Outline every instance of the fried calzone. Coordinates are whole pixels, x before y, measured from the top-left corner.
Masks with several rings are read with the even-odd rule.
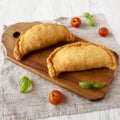
[[[20,60],[23,56],[32,51],[38,50],[49,46],[57,43],[58,42],[63,41],[67,42],[71,42],[75,40],[74,36],[65,26],[56,24],[49,24],[45,23],[47,24],[38,24],[27,30],[26,32],[22,33],[16,43],[14,50],[14,55],[17,60]]]
[[[105,67],[112,70],[115,70],[117,66],[117,62],[115,57],[113,53],[109,49],[102,45],[89,43],[77,42],[76,43],[72,43],[55,49],[49,56],[47,59],[47,62],[48,72],[51,78],[56,77],[62,72],[77,71],[87,70],[89,69],[100,68]]]

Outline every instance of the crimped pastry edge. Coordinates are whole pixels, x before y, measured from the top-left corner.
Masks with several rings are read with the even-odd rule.
[[[24,33],[21,32],[20,36],[17,40],[15,44],[15,45],[14,49],[13,54],[17,61],[18,60],[19,60],[23,57],[19,48],[19,44],[21,37]]]

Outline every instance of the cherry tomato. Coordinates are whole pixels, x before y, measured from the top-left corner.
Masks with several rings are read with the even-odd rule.
[[[57,105],[61,103],[62,101],[62,96],[61,92],[57,90],[54,90],[50,92],[49,97],[49,102],[54,105]]]
[[[75,27],[77,27],[75,28],[80,27],[81,23],[81,19],[78,17],[73,17],[70,22],[71,26]]]
[[[109,32],[108,28],[104,27],[101,27],[98,32],[100,36],[105,37],[109,34]]]

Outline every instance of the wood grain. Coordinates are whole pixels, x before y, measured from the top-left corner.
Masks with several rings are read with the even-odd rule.
[[[13,53],[14,46],[17,39],[13,37],[13,33],[17,31],[20,32],[26,31],[26,30],[35,25],[39,23],[37,22],[34,22],[30,23],[17,23],[8,27],[2,36],[2,42],[6,49],[8,59],[20,66],[44,78],[46,79],[44,80],[49,80],[49,81],[54,83],[71,91],[89,100],[96,100],[104,98],[104,97],[106,94],[109,86],[112,81],[113,79],[114,81],[114,71],[112,71],[106,68],[103,68],[91,70],[77,72],[61,73],[58,77],[54,79],[49,77],[48,72],[48,70],[46,64],[46,60],[50,53],[57,47],[68,43],[59,43],[55,45],[53,45],[44,49],[32,52],[27,55],[20,61],[18,61],[14,58]],[[80,88],[79,84],[77,84],[81,81],[94,81],[94,82],[106,84],[106,86],[100,89],[84,89]],[[87,42],[86,40],[76,37],[76,41],[80,41]]]

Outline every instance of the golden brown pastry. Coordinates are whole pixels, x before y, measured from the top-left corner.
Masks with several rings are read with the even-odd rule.
[[[27,32],[22,33],[22,34],[19,39],[18,39],[14,49],[14,55],[17,60],[20,60],[23,56],[32,51],[44,48],[57,43],[58,42],[63,41],[70,42],[75,40],[74,36],[73,35],[65,26],[56,24],[40,24],[36,25],[26,31]]]
[[[105,46],[101,45],[94,44],[90,43],[77,42],[75,43],[69,44],[55,49],[49,56],[47,59],[47,62],[48,72],[51,78],[52,77],[57,77],[59,73],[63,72],[76,71],[86,70],[91,69],[104,67],[108,68],[112,70],[115,70],[117,66],[117,62],[115,57],[113,53],[108,49]]]

